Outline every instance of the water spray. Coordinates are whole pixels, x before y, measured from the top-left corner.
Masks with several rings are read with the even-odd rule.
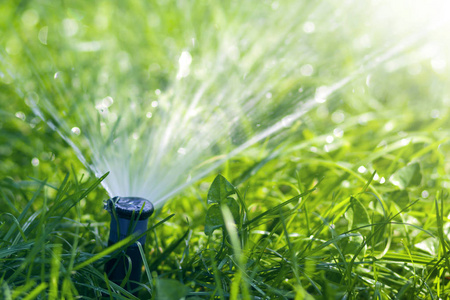
[[[155,210],[151,202],[145,199],[137,197],[114,197],[106,201],[105,208],[111,215],[110,231],[108,247],[131,235],[139,236],[147,231],[147,227],[148,219]],[[127,247],[120,253],[115,256],[105,264],[105,272],[110,280],[119,285],[125,284],[125,288],[129,291],[135,291],[141,278],[142,267],[143,261],[137,244],[136,243]],[[145,233],[137,241],[144,247],[146,239]]]

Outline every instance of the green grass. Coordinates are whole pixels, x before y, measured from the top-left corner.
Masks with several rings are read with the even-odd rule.
[[[401,155],[403,162],[393,162],[407,167],[393,169],[405,185],[399,187],[390,182],[380,184],[373,179],[375,172],[357,173],[358,166],[323,158],[320,154],[302,151],[280,156],[270,161],[236,189],[224,180],[219,182],[228,186],[225,193],[212,193],[221,186],[216,179],[210,188],[201,183],[172,202],[149,223],[156,227],[150,231],[147,245],[142,250],[147,268],[142,281],[141,298],[178,299],[184,295],[192,299],[228,298],[259,299],[300,299],[309,295],[315,298],[330,299],[346,297],[350,299],[367,298],[393,299],[398,298],[445,298],[447,294],[448,252],[446,191],[426,184],[435,168],[428,168],[440,155],[436,146],[417,158],[416,144],[410,143],[390,151],[381,148],[370,155],[379,161],[381,155],[389,159]],[[13,213],[2,215],[0,263],[2,272],[2,292],[5,298],[30,297],[58,298],[97,297],[107,291],[119,298],[133,297],[105,279],[101,269],[105,259],[111,252],[106,249],[107,219],[105,211],[99,220],[89,215],[89,208],[81,208],[80,202],[99,183],[66,178],[58,188],[47,187],[45,182],[37,182],[34,188],[25,188],[2,181],[2,199]],[[259,164],[243,163],[245,156],[226,165],[224,172],[230,178],[240,178],[238,169],[251,169]],[[214,232],[205,236],[204,231],[211,223],[216,226]],[[420,176],[420,180],[411,180],[407,173],[414,170],[413,177]],[[421,147],[433,144],[431,134],[428,142],[420,142]],[[225,200],[227,196],[233,197],[235,205]],[[427,189],[429,196],[421,197],[423,189]],[[408,164],[411,157],[420,164]],[[214,214],[214,204],[221,214]]]
[[[126,5],[121,2],[61,2],[43,1],[11,1],[0,4],[0,253],[0,299],[137,299],[128,291],[108,280],[103,271],[106,260],[137,240],[137,236],[107,248],[110,216],[103,208],[103,201],[110,197],[62,138],[32,113],[28,97],[40,96],[40,105],[63,117],[65,111],[75,112],[64,119],[70,126],[60,128],[67,133],[85,117],[100,122],[88,108],[97,100],[111,94],[125,107],[133,96],[139,105],[149,106],[159,88],[167,101],[187,105],[183,97],[192,97],[203,82],[189,77],[182,84],[173,81],[181,51],[190,50],[195,62],[210,62],[220,51],[225,33],[246,32],[251,45],[246,49],[260,59],[251,65],[252,54],[220,71],[205,94],[211,102],[219,90],[233,96],[243,91],[240,72],[247,70],[257,84],[251,91],[271,92],[270,108],[259,107],[240,116],[240,123],[212,151],[219,156],[257,133],[256,123],[267,128],[291,111],[293,106],[314,96],[317,87],[334,83],[351,74],[355,77],[343,88],[282,131],[229,159],[212,173],[184,189],[151,217],[146,246],[138,245],[145,265],[138,299],[384,299],[445,299],[450,297],[449,189],[450,126],[448,66],[438,62],[449,61],[446,27],[421,35],[423,21],[419,18],[403,26],[400,12],[355,3],[294,1],[287,4],[263,2],[244,4],[233,2],[132,1]],[[286,31],[290,21],[295,22],[294,32],[301,35],[298,44],[301,54],[271,46],[258,54],[258,41]],[[375,57],[384,54],[409,37],[418,38],[378,68],[369,68]],[[285,56],[298,65],[282,65],[265,74],[262,62],[269,57],[280,63]],[[98,41],[108,45],[98,53],[77,51],[85,41]],[[304,63],[315,66],[311,77],[295,73]],[[315,34],[305,34],[302,27],[307,20],[315,23]],[[36,38],[48,26],[48,46]],[[88,148],[82,134],[74,139],[83,151]],[[79,33],[70,36],[70,26],[63,28],[75,19]],[[293,71],[283,78],[283,67]],[[373,48],[365,47],[368,34]],[[257,20],[276,24],[270,28]],[[210,115],[208,105],[200,113]],[[197,46],[192,46],[192,36],[197,37]],[[58,81],[54,80],[55,71],[61,72]],[[292,9],[289,19],[282,14]],[[379,20],[387,14],[389,22]],[[173,96],[170,91],[184,91]]]

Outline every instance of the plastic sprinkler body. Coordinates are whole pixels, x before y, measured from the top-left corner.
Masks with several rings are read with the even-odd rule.
[[[108,242],[108,246],[114,244],[132,234],[139,235],[143,233],[147,230],[148,219],[153,212],[154,208],[150,201],[137,197],[115,197],[108,200],[105,205],[105,209],[111,214],[110,233]],[[125,288],[130,292],[135,292],[141,279],[142,265],[143,261],[137,244],[132,244],[119,254],[108,261],[105,265],[105,272],[110,280],[119,285],[125,284]],[[145,235],[137,239],[144,248],[146,238]],[[127,282],[123,282],[129,273]]]

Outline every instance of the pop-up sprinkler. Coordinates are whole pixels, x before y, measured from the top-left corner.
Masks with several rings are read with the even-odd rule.
[[[147,220],[153,212],[153,206],[148,200],[137,197],[114,197],[106,201],[105,208],[111,215],[110,233],[108,243],[108,247],[132,234],[140,235],[147,230]],[[125,287],[129,292],[135,290],[138,286],[137,282],[140,282],[142,266],[143,261],[137,243],[129,246],[120,254],[108,261],[105,265],[105,271],[109,279],[120,286],[129,272],[130,275]],[[144,246],[146,238],[145,235],[137,240]]]

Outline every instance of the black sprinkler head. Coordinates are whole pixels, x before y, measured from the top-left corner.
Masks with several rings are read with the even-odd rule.
[[[151,216],[154,210],[153,206],[150,201],[143,198],[137,197],[119,197],[117,196],[110,199],[106,202],[105,209],[111,213],[114,207],[119,218],[122,218],[130,220],[133,218],[136,219],[139,215],[139,220],[144,220]],[[140,213],[141,207],[143,212]],[[145,206],[142,208],[143,205]]]
[[[111,215],[110,233],[108,243],[108,247],[132,234],[143,234],[147,229],[147,222],[154,210],[153,206],[149,200],[137,197],[114,197],[106,201],[105,208]],[[121,285],[128,272],[130,272],[129,279],[125,286],[128,291],[135,292],[138,286],[137,282],[140,282],[142,265],[142,258],[137,244],[133,244],[128,247],[121,253],[115,256],[105,264],[105,270],[110,280],[119,285]],[[144,248],[146,237],[145,235],[138,239]]]

